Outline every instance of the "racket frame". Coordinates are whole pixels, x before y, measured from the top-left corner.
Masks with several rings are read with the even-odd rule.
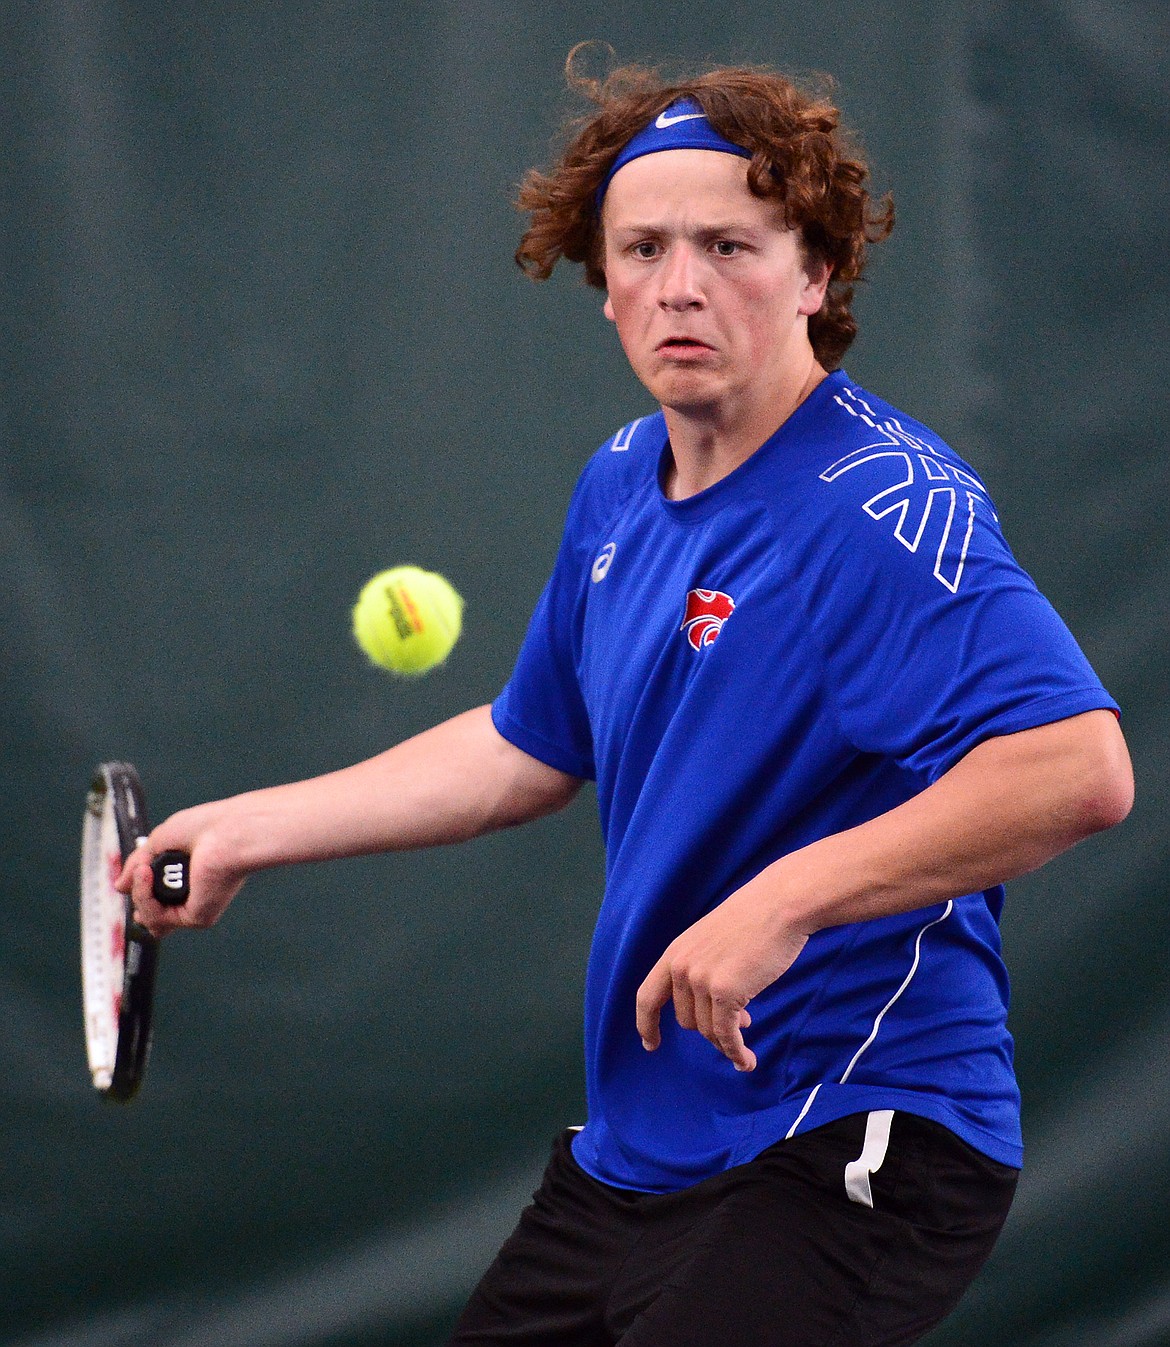
[[[83,823],[81,857],[81,936],[83,1005],[88,1060],[94,1085],[107,1099],[126,1101],[134,1095],[143,1080],[151,1045],[153,1004],[159,941],[137,922],[130,898],[113,890],[113,860],[122,864],[149,830],[144,792],[136,770],[127,762],[107,762],[98,766],[89,789]]]

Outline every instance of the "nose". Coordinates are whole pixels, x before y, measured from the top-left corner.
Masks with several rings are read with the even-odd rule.
[[[702,263],[688,244],[677,244],[669,250],[660,273],[659,305],[666,310],[680,312],[705,306],[705,299],[701,282]]]

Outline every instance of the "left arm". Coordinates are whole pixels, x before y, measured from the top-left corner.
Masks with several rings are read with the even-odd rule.
[[[1092,833],[1114,826],[1127,816],[1133,800],[1133,775],[1125,743],[1113,712],[1101,710],[982,742],[920,795],[864,824],[820,840],[774,862],[674,940],[644,981],[637,996],[637,1027],[647,1051],[658,1047],[660,1010],[672,997],[679,1026],[700,1031],[741,1070],[752,1070],[757,1062],[741,1033],[750,1024],[749,1001],[789,969],[811,934],[823,928],[901,913],[995,886],[1036,868]]]

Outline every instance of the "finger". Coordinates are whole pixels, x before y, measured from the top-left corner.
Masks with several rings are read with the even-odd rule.
[[[648,1051],[654,1051],[660,1044],[660,1016],[662,1008],[672,995],[672,982],[668,966],[661,959],[640,986],[636,1000],[636,1025],[644,1047]]]
[[[157,938],[190,924],[188,913],[182,908],[160,904],[154,896],[154,874],[150,863],[151,859],[145,847],[140,847],[135,854],[140,860],[132,875],[130,894],[136,921]]]
[[[160,936],[173,924],[167,920],[169,911],[153,897],[153,875],[149,864],[141,864],[134,874],[131,895],[135,916],[139,923],[156,936]]]
[[[136,920],[156,937],[162,933],[158,928],[158,921],[163,911],[160,905],[154,900],[152,892],[151,873],[149,865],[140,865],[133,873],[130,894]]]
[[[172,908],[161,905],[148,895],[144,900],[135,899],[134,915],[137,922],[158,939],[174,931],[200,924],[183,914],[183,909]]]
[[[713,1031],[711,1040],[739,1071],[752,1071],[756,1065],[756,1056],[746,1045],[742,1034],[743,1018],[747,1013],[744,1008],[728,1001],[713,1001],[712,1006]]]
[[[132,863],[134,868],[130,872],[130,886],[128,891],[137,909],[144,898],[153,902],[152,887],[151,856],[147,845],[143,842],[131,856],[128,865]]]
[[[140,841],[123,862],[121,870],[114,886],[116,890],[124,894],[130,894],[134,886],[136,876],[140,867],[150,863],[150,856],[146,838]]]
[[[703,1000],[702,996],[697,996],[688,978],[676,970],[672,976],[672,994],[676,1020],[681,1028],[702,1031],[700,1017]]]
[[[722,1039],[725,1035],[722,1017],[721,1008],[731,1004],[727,999],[706,988],[701,986],[691,989],[694,1011],[694,1024],[686,1027],[693,1027],[705,1038],[722,1051]]]

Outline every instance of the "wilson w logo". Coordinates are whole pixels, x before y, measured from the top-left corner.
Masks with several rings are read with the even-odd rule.
[[[995,514],[982,486],[972,475],[938,457],[929,443],[905,431],[895,419],[877,424],[868,405],[847,391],[849,402],[838,396],[837,403],[879,432],[884,438],[842,457],[820,475],[821,480],[831,484],[852,470],[880,463],[883,478],[896,478],[863,503],[863,510],[876,521],[893,519],[895,538],[912,553],[917,553],[929,536],[931,547],[937,537],[933,572],[936,579],[954,594],[959,588],[973,531],[977,504]]]

